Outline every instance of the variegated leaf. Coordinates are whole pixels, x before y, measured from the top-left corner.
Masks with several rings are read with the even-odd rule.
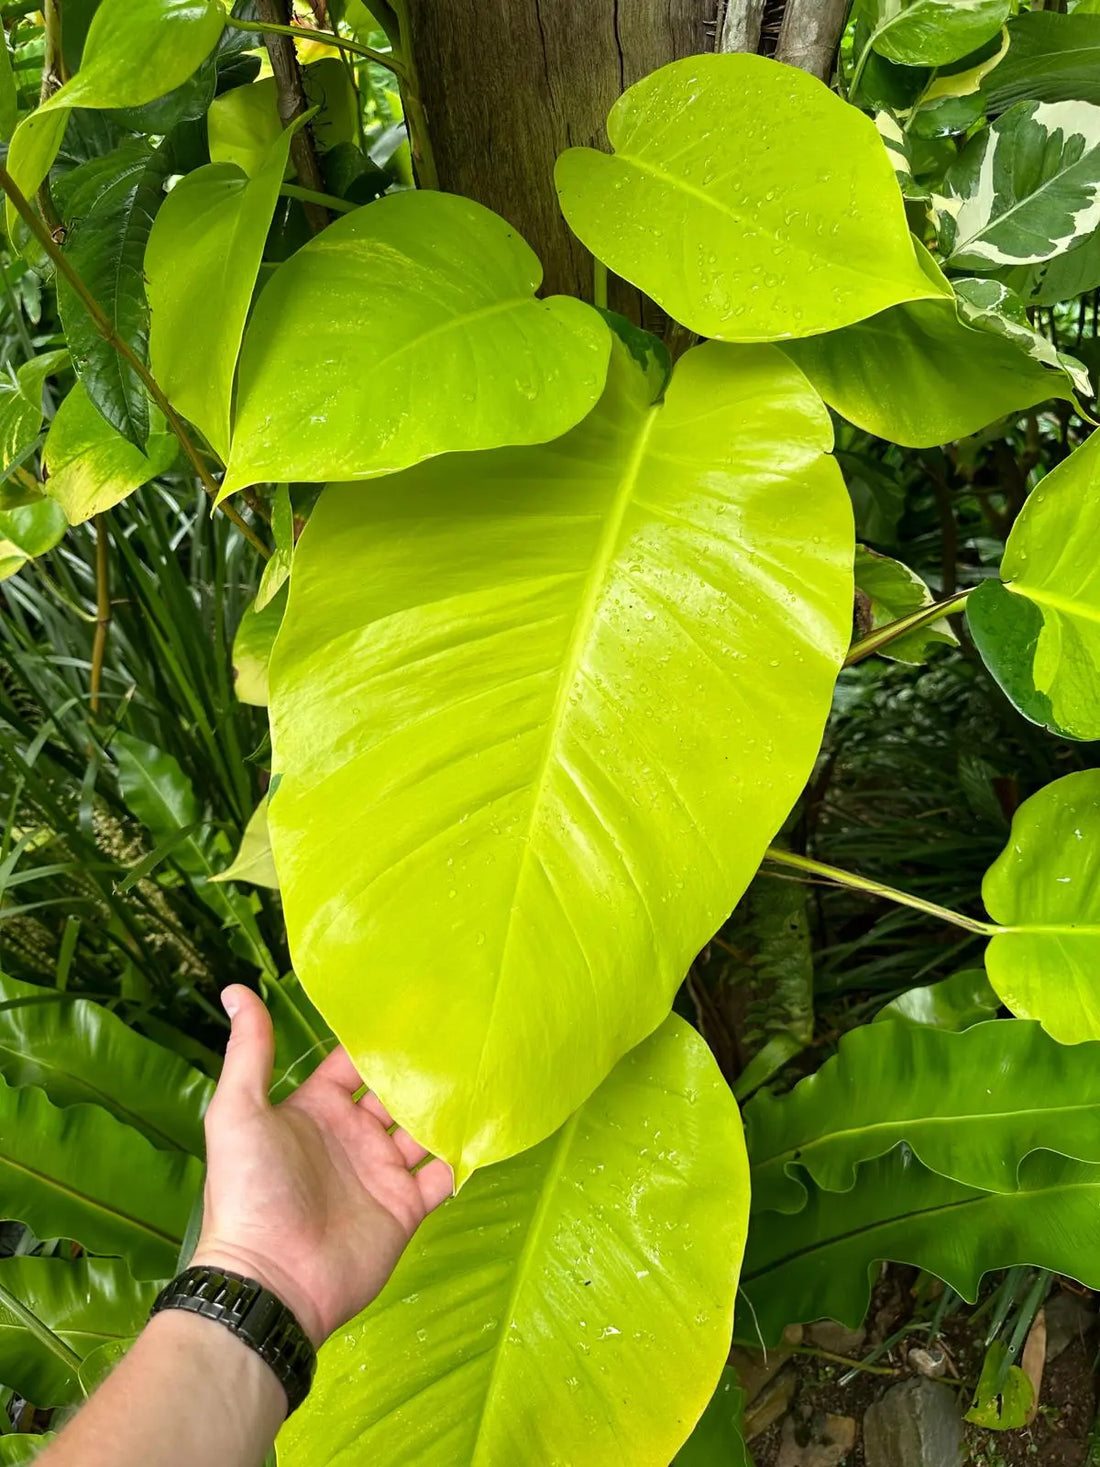
[[[1024,302],[1016,293],[998,280],[970,277],[953,281],[960,317],[969,325],[991,331],[1012,341],[1036,361],[1066,373],[1079,393],[1091,397],[1093,390],[1088,370],[1079,360],[1059,351],[1051,340],[1033,327],[1028,319]]]
[[[1100,225],[1100,107],[1082,102],[1028,103],[1013,107],[969,142],[945,179],[945,196],[936,198],[940,248],[948,263],[957,268],[985,272],[1003,267],[1038,263],[1064,252]]]

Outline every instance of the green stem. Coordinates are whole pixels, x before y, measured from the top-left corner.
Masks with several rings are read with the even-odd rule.
[[[40,1319],[4,1286],[0,1283],[0,1305],[16,1318],[40,1344],[58,1359],[71,1374],[77,1377],[83,1360]]]
[[[10,200],[58,271],[65,278],[82,301],[97,331],[134,371],[166,418],[208,495],[216,501],[218,488],[189,433],[146,365],[117,333],[94,297],[19,188],[5,166],[0,163],[0,189]],[[266,560],[272,552],[232,506],[223,503],[219,507]]]
[[[873,1365],[823,1349],[807,1346],[784,1346],[784,1353],[822,1359],[865,1373],[882,1376],[897,1377],[901,1372],[893,1368]]]
[[[284,183],[280,188],[279,193],[286,197],[320,205],[334,212],[345,213],[353,212],[360,206],[352,202],[296,185]]]
[[[1001,926],[971,918],[950,909],[872,880],[771,845],[765,853],[765,860],[819,877],[834,884],[872,896],[887,899],[897,904],[907,906],[975,934],[991,937],[1006,930]]]
[[[939,602],[935,602],[893,622],[876,629],[852,645],[845,659],[844,666],[851,666],[880,650],[884,646],[913,630],[960,610],[964,605],[970,593],[969,588]]]
[[[295,25],[285,25],[273,22],[249,21],[227,16],[227,24],[234,28],[251,32],[288,35],[297,39],[310,39],[350,52],[375,62],[394,73],[400,80],[405,77],[405,69],[403,63],[391,54],[380,52],[368,46],[333,33]]]
[[[859,57],[850,82],[847,95],[850,102],[855,99],[864,69],[871,53],[872,44],[875,37],[873,34],[864,47]]]

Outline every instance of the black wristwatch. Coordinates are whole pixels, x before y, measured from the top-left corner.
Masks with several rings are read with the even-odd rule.
[[[151,1317],[170,1307],[194,1313],[223,1325],[260,1355],[276,1374],[288,1397],[288,1415],[298,1408],[309,1392],[316,1364],[315,1348],[293,1313],[277,1296],[257,1282],[237,1273],[197,1265],[182,1272],[163,1289],[152,1306]]]

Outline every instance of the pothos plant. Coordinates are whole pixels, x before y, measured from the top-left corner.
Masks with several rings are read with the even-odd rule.
[[[701,1037],[669,1008],[687,969],[766,860],[860,883],[773,843],[812,768],[841,664],[879,650],[920,660],[962,606],[987,665],[1024,715],[1075,739],[1100,736],[1096,659],[1100,585],[1091,559],[1098,441],[1086,438],[1037,488],[1014,527],[999,577],[937,602],[903,566],[855,544],[851,501],[832,451],[835,419],[900,446],[938,446],[1054,398],[1080,410],[1090,379],[1027,312],[1100,284],[1092,231],[1100,214],[1100,105],[1069,59],[1097,41],[1095,16],[1010,15],[1011,4],[857,3],[841,59],[842,97],[801,71],[751,54],[697,55],[666,66],[626,90],[608,118],[609,151],[572,147],[557,162],[563,214],[597,266],[634,284],[674,322],[667,343],[585,300],[539,296],[540,263],[508,223],[471,199],[419,187],[392,142],[402,80],[416,162],[428,136],[400,17],[388,38],[351,2],[326,32],[300,28],[298,115],[255,51],[280,25],[213,0],[102,0],[40,105],[20,116],[17,70],[1,72],[10,146],[1,174],[12,250],[55,277],[66,346],[25,364],[4,389],[3,568],[10,573],[183,458],[267,563],[236,645],[242,697],[269,706],[272,780],[228,878],[279,884],[295,971],[312,1005],[265,973],[270,1000],[305,1027],[291,1060],[339,1038],[395,1116],[454,1169],[459,1194],[424,1226],[383,1297],[325,1348],[316,1392],[279,1439],[282,1463],[669,1463],[697,1422],[716,1442],[737,1398],[724,1369],[749,1218],[749,1164],[736,1103]],[[760,1093],[747,1110],[755,1211],[736,1332],[773,1341],[790,1320],[861,1315],[877,1259],[919,1262],[971,1296],[985,1270],[1028,1259],[1097,1282],[1091,1231],[1100,1192],[1095,1053],[1100,1013],[1094,966],[1100,774],[1060,779],[1024,804],[984,890],[991,921],[937,912],[989,937],[988,980],[1014,1017],[950,1033],[889,1022],[859,1031],[788,1097]],[[192,1116],[202,1085],[182,1079],[186,1136],[111,1094],[111,1124],[138,1131],[148,1206],[114,1226],[23,1183],[10,1204],[40,1237],[67,1236],[147,1277],[166,1274],[196,1188]],[[54,1109],[94,1099],[12,1059],[5,1105],[69,1156]],[[0,1296],[10,1316],[61,1364],[45,1269],[20,1269]],[[76,371],[40,445],[43,385]],[[870,625],[851,647],[854,574]],[[304,165],[303,142],[327,164],[320,190]]]

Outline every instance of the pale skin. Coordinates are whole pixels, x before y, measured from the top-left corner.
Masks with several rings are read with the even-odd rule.
[[[434,1159],[399,1127],[372,1093],[353,1101],[363,1083],[343,1048],[336,1049],[295,1093],[275,1108],[267,1100],[275,1049],[270,1017],[256,994],[235,985],[222,995],[233,1024],[222,1075],[206,1118],[208,1165],[203,1230],[192,1262],[231,1270],[262,1282],[290,1307],[316,1346],[365,1307],[379,1293],[420,1221],[453,1191],[450,1167]],[[220,1324],[171,1309],[154,1317],[123,1361],[38,1459],[43,1467],[261,1467],[287,1411],[286,1395],[271,1368]]]

